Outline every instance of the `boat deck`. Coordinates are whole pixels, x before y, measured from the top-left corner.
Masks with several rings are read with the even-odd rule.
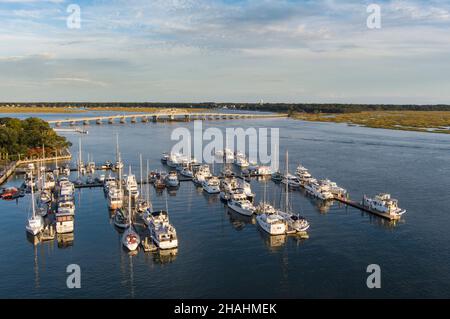
[[[378,216],[389,220],[398,220],[402,217],[401,216],[395,215],[394,216],[387,213],[383,213],[372,209],[352,200],[343,197],[335,196],[335,200],[336,200],[347,205],[358,209]]]

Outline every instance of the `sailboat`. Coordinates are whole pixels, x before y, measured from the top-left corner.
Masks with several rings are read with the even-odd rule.
[[[130,251],[135,251],[140,243],[140,237],[134,229],[132,221],[131,192],[128,192],[129,197],[128,200],[128,208],[129,226],[125,231],[122,237],[122,244]],[[131,176],[131,165],[129,168],[129,173]]]
[[[28,232],[34,236],[38,234],[43,230],[44,226],[44,221],[42,217],[43,216],[36,215],[35,199],[34,194],[34,187],[31,187],[31,191],[32,211],[32,215],[27,221],[26,228],[27,232]]]
[[[279,216],[283,217],[286,223],[287,227],[286,233],[305,232],[310,226],[307,220],[303,217],[298,214],[294,214],[290,209],[289,200],[289,184],[286,183],[285,196],[285,205],[284,210],[278,210],[277,212]],[[288,172],[288,160],[286,160],[286,175]],[[286,158],[288,158],[288,154],[286,151]]]

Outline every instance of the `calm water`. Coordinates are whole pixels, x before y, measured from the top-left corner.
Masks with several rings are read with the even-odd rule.
[[[177,253],[167,254],[141,252],[131,258],[121,247],[120,236],[111,223],[102,189],[85,189],[77,191],[75,232],[73,246],[63,247],[56,240],[35,246],[27,240],[24,225],[30,207],[29,196],[17,202],[0,201],[0,297],[63,298],[67,297],[158,298],[273,298],[428,297],[450,297],[450,136],[362,128],[330,123],[308,123],[283,119],[266,120],[218,121],[204,123],[204,127],[215,126],[222,128],[233,126],[280,127],[280,154],[289,149],[291,169],[301,162],[315,177],[332,179],[348,189],[354,199],[384,191],[392,193],[408,211],[403,220],[396,225],[335,203],[325,206],[297,191],[291,195],[294,208],[302,213],[311,222],[310,239],[300,240],[294,237],[269,238],[250,220],[229,214],[217,196],[207,196],[190,182],[183,182],[177,192],[168,196],[170,215],[179,235],[180,243]],[[138,124],[90,126],[88,135],[82,136],[84,154],[90,153],[98,163],[115,158],[115,132],[120,133],[121,149],[125,162],[132,165],[138,175],[139,153],[150,160],[151,169],[162,168],[159,160],[162,153],[171,147],[170,134],[175,127],[181,126],[192,129],[194,123]],[[366,287],[366,266],[375,263],[382,268],[382,289],[370,290]],[[66,289],[66,266],[72,263],[80,265],[82,273],[82,289]],[[165,208],[165,197],[152,191],[154,208]],[[252,185],[258,199],[262,198],[264,183],[253,180]],[[279,187],[268,181],[268,197],[279,197]],[[77,153],[78,135],[66,134],[74,143],[72,153]],[[21,179],[12,179],[8,185],[20,185]],[[65,114],[42,116],[49,118],[69,117]]]

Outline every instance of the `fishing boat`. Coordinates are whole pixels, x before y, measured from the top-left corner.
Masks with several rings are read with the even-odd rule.
[[[247,216],[252,216],[255,212],[255,208],[252,203],[248,200],[246,195],[243,191],[238,191],[232,194],[231,193],[231,197],[227,204],[230,209],[242,215]]]
[[[26,227],[26,231],[32,235],[35,236],[41,232],[43,230],[44,226],[44,221],[42,217],[36,214],[35,202],[34,191],[33,186],[31,189],[31,195],[32,211],[32,215],[27,221]]]
[[[178,247],[178,240],[176,230],[174,226],[170,223],[167,211],[157,211],[150,214],[148,223],[152,239],[157,246],[162,250],[167,249],[173,249]]]
[[[391,195],[386,193],[381,193],[372,198],[370,198],[364,195],[362,205],[371,209],[383,213],[385,213],[395,217],[401,217],[407,211],[398,207],[398,200],[391,198]]]
[[[179,186],[179,184],[178,175],[176,171],[171,171],[166,177],[165,182],[167,187],[175,187]]]
[[[216,177],[212,177],[208,179],[205,179],[202,183],[203,190],[209,194],[216,194],[220,193],[220,180]]]

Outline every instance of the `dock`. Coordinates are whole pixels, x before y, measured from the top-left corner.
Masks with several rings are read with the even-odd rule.
[[[335,196],[335,200],[347,205],[358,209],[365,212],[390,220],[399,220],[401,217],[397,215],[391,215],[387,213],[383,213],[375,210],[370,209],[370,208],[363,205],[362,204],[346,198],[338,196]]]

